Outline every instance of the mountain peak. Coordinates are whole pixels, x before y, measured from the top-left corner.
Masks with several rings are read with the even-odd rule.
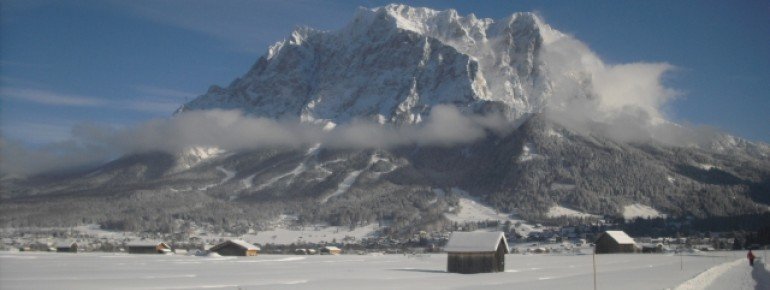
[[[436,104],[451,104],[467,111],[482,111],[490,106],[503,109],[508,116],[515,118],[538,110],[545,104],[548,83],[537,57],[543,41],[539,33],[541,22],[533,13],[517,13],[500,21],[485,18],[479,19],[474,15],[462,16],[455,10],[439,11],[427,8],[393,4],[372,9],[359,9],[352,21],[343,30],[324,32],[305,27],[296,28],[288,38],[270,47],[266,55],[260,58],[248,73],[224,89],[211,91],[184,105],[179,111],[217,108],[242,110],[251,115],[274,118],[297,118],[302,121],[339,123],[356,118],[372,119],[379,122],[414,123],[424,118]]]

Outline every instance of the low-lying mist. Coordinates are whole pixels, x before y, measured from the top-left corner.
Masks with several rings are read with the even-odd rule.
[[[391,148],[396,146],[417,145],[451,146],[456,144],[469,143],[484,137],[490,132],[505,134],[513,125],[498,114],[481,116],[464,114],[452,106],[441,105],[433,108],[424,122],[418,124],[397,126],[361,120],[335,126],[331,129],[325,124],[302,123],[295,120],[276,120],[245,115],[239,110],[213,110],[184,112],[167,119],[156,119],[132,127],[118,128],[96,124],[81,124],[72,128],[72,140],[47,145],[39,148],[30,149],[10,140],[2,140],[2,172],[14,174],[30,174],[106,161],[127,154],[157,151],[176,153],[193,146],[214,147],[230,151],[280,146],[299,147],[319,143],[329,148],[353,149],[374,148]]]

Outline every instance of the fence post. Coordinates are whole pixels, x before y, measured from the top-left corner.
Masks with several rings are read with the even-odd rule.
[[[597,290],[597,275],[596,258],[596,254],[594,251],[593,256],[593,278],[594,290]]]

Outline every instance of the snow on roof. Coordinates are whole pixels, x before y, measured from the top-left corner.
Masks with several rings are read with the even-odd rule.
[[[453,232],[450,237],[448,242],[444,250],[447,252],[491,252],[496,251],[501,238],[505,246],[506,253],[509,253],[509,248],[503,232]]]
[[[231,243],[239,246],[247,250],[259,250],[261,249],[257,246],[242,240],[236,239],[231,239],[233,240],[228,240],[213,247],[210,249],[213,250],[218,249],[222,247],[228,243]]]
[[[635,244],[634,240],[623,231],[606,231],[605,233],[620,244]]]
[[[78,244],[73,240],[60,240],[56,242],[55,246],[58,247],[70,247],[74,244]]]
[[[324,248],[328,250],[341,250],[338,247],[334,246],[325,246]]]
[[[164,242],[160,241],[144,240],[134,240],[136,241],[131,241],[127,243],[127,246],[134,247],[153,247],[157,246],[161,244],[164,244],[164,246],[168,246],[169,245]]]

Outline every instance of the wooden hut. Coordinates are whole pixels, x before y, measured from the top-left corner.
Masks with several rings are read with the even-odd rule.
[[[78,245],[76,242],[72,241],[61,241],[56,244],[56,252],[60,252],[77,253],[78,251]]]
[[[595,254],[616,253],[632,253],[636,252],[637,248],[636,244],[632,238],[628,236],[625,232],[621,231],[606,231],[598,237],[595,243]]]
[[[128,253],[133,254],[164,254],[171,253],[171,247],[167,243],[163,242],[156,242],[140,241],[138,242],[132,242],[127,245]]]
[[[228,240],[216,245],[209,249],[210,252],[215,252],[222,256],[256,256],[261,249],[255,245],[249,243],[242,240]]]
[[[480,273],[503,272],[505,269],[505,254],[509,253],[509,248],[503,232],[453,232],[444,250],[448,253],[447,268],[447,272],[469,274]]]
[[[323,255],[337,255],[341,254],[342,250],[339,248],[335,246],[326,246],[320,249],[320,253]]]

